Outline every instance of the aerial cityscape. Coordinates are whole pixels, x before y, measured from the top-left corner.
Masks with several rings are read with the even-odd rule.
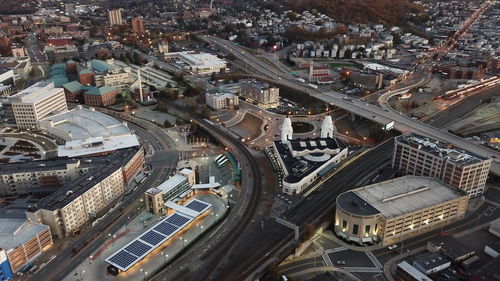
[[[1,0],[0,5],[0,280],[39,281],[207,281],[500,281],[500,4],[492,0],[37,0]]]

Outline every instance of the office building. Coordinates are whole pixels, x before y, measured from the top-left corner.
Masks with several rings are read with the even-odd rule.
[[[145,193],[146,208],[148,212],[161,215],[165,213],[167,209],[165,205],[166,202],[171,201],[175,203],[183,200],[193,193],[190,188],[194,185],[196,180],[194,171],[187,169],[182,169],[182,170],[158,186],[153,188],[148,189]]]
[[[394,153],[392,163],[393,168],[400,170],[406,174],[431,177],[439,179],[445,183],[460,189],[466,192],[473,197],[481,195],[484,190],[492,160],[432,139],[431,139],[413,133],[404,135],[395,138],[395,142]]]
[[[233,109],[237,108],[239,104],[239,100],[237,96],[233,94],[229,93],[215,92],[208,92],[205,94],[206,100],[206,104],[211,108],[214,110],[229,109]]]
[[[17,127],[21,129],[38,129],[39,125],[38,122],[49,114],[67,111],[67,106],[63,88],[55,88],[53,82],[41,81],[18,93],[9,97],[8,100],[11,106]]]
[[[138,167],[134,165],[128,167],[135,167],[136,171],[125,171],[124,168],[132,161],[136,161],[137,158],[143,158],[144,152],[142,148],[136,147],[117,150],[105,156],[89,159],[93,165],[91,169],[81,176],[60,188],[53,193],[30,206],[26,214],[31,221],[45,224],[49,226],[52,233],[60,238],[77,233],[87,226],[94,220],[105,214],[111,207],[115,205],[125,192],[129,189],[125,180],[126,173],[136,175],[142,171],[142,167]]]
[[[86,105],[93,106],[104,107],[115,104],[116,100],[116,96],[118,95],[118,90],[113,87],[105,85],[100,87],[94,87],[87,91],[83,95],[84,102]]]
[[[374,90],[381,89],[383,85],[384,78],[382,73],[369,72],[365,72],[359,71],[352,69],[343,69],[343,76],[349,79],[349,82],[353,84],[354,86],[365,89]]]
[[[5,277],[7,271],[3,265],[5,257],[10,265],[11,272],[17,272],[25,265],[34,260],[53,245],[52,235],[48,226],[24,219],[0,219],[0,260],[3,260],[1,267]]]
[[[345,240],[354,242],[361,245],[379,243],[383,245],[389,245],[428,231],[439,225],[440,226],[463,217],[467,207],[469,196],[464,192],[443,183],[437,179],[417,176],[405,176],[402,177],[366,186],[343,193],[337,197],[337,204],[335,218],[335,234]]]
[[[240,81],[241,89],[241,95],[246,98],[264,108],[271,108],[279,106],[279,88],[271,86],[267,83],[263,82],[259,82],[255,80],[251,79],[250,79]]]
[[[113,9],[108,12],[108,20],[110,25],[123,25],[122,15],[121,13],[121,9]]]
[[[74,59],[80,58],[79,57],[79,53],[77,48],[75,45],[71,44],[72,45],[54,46],[47,45],[44,47],[44,51],[48,60],[51,62],[61,62],[65,60]]]
[[[133,19],[132,18],[131,24],[132,28],[132,32],[137,34],[141,34],[145,32],[144,25],[144,21],[142,17],[138,17]]]
[[[285,118],[282,126],[281,139],[273,142],[274,153],[284,174],[282,182],[283,192],[290,195],[300,194],[330,171],[341,161],[347,157],[348,149],[346,145],[340,140],[333,137],[334,132],[334,128],[331,117],[327,116],[323,122],[320,137],[316,138],[298,139],[292,139],[293,130],[290,118]]]

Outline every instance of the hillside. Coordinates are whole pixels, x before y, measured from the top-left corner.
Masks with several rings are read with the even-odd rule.
[[[315,9],[319,12],[327,15],[340,22],[347,23],[385,23],[390,25],[394,25],[404,21],[407,13],[411,12],[416,13],[420,13],[424,12],[423,8],[416,4],[410,3],[405,0],[283,0],[286,5],[295,11],[300,12]]]
[[[37,1],[33,0],[0,0],[0,15],[5,15],[26,14],[33,13],[38,5]]]

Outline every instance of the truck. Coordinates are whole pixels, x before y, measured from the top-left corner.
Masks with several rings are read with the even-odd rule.
[[[314,89],[318,89],[318,86],[314,84],[308,84],[308,86]]]

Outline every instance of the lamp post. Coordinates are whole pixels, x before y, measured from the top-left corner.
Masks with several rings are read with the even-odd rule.
[[[85,270],[80,270],[80,277],[82,281],[85,279],[83,279],[85,271]]]

